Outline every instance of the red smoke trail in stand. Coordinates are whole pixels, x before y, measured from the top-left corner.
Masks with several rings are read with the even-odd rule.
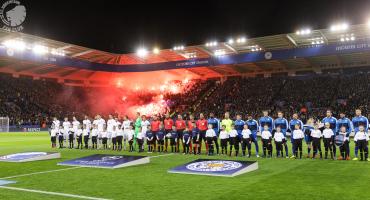
[[[176,76],[162,71],[163,72],[137,73],[131,73],[119,74],[116,76],[110,78],[110,87],[89,87],[85,88],[64,86],[62,93],[56,99],[57,101],[66,103],[75,110],[80,113],[87,113],[91,115],[101,114],[106,115],[111,113],[122,116],[123,115],[135,116],[136,112],[147,115],[160,114],[167,112],[172,102],[167,100],[166,96],[171,95],[184,93],[194,85],[193,78],[197,78],[193,74],[185,73]]]

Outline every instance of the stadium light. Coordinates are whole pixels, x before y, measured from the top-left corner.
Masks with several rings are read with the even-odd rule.
[[[233,44],[234,43],[234,39],[231,38],[228,40],[228,44]]]
[[[143,48],[139,48],[137,51],[137,55],[140,57],[145,57],[148,53],[147,49]]]
[[[226,54],[225,50],[221,49],[217,49],[219,50],[215,50],[214,55],[217,56],[222,56]]]
[[[61,56],[65,56],[65,52],[63,50],[53,49],[52,49],[50,53],[53,55]]]
[[[307,35],[311,34],[311,29],[306,28],[308,29],[303,29],[296,31],[296,34],[299,35]]]
[[[204,45],[207,47],[214,47],[218,45],[218,42],[216,41],[210,41],[212,42],[208,42]]]
[[[159,48],[155,47],[154,49],[153,47],[153,53],[155,54],[159,54],[160,52]]]
[[[197,56],[196,52],[189,52],[185,54],[185,57],[188,58],[196,58]]]
[[[343,35],[340,37],[340,41],[343,42],[354,41],[356,39],[353,33],[349,34]]]
[[[343,31],[348,29],[349,25],[346,23],[342,23],[340,24],[335,24],[330,27],[330,30],[333,31]]]
[[[48,47],[41,45],[35,45],[32,49],[32,51],[36,54],[40,55],[44,55],[44,54],[48,53]]]
[[[246,42],[246,38],[245,37],[241,37],[237,39],[236,42],[239,43],[245,43]]]
[[[172,49],[176,51],[180,50],[184,50],[186,48],[182,45],[178,46],[176,46]]]
[[[5,47],[10,48],[16,50],[22,51],[26,48],[26,44],[22,41],[18,40],[7,40],[2,43]]]

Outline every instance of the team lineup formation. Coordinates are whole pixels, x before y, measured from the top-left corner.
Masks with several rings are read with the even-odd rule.
[[[233,121],[230,117],[230,113],[226,112],[222,120],[217,119],[212,112],[207,120],[202,112],[196,120],[194,115],[190,115],[188,120],[184,120],[181,114],[176,119],[172,119],[168,113],[162,121],[155,115],[150,118],[137,112],[136,120],[132,121],[126,116],[121,120],[110,115],[107,121],[97,114],[92,122],[87,115],[81,124],[74,116],[71,123],[66,116],[62,123],[55,117],[50,132],[52,145],[54,149],[59,141],[59,148],[96,149],[108,149],[120,151],[125,150],[143,152],[146,144],[147,152],[165,152],[180,153],[181,148],[183,154],[202,154],[202,143],[205,144],[206,155],[237,155],[251,157],[251,149],[254,144],[256,157],[259,157],[260,145],[262,145],[263,157],[272,158],[270,157],[302,158],[303,153],[302,144],[303,140],[307,145],[307,157],[344,160],[350,160],[350,136],[352,132],[355,145],[355,156],[353,160],[368,160],[368,125],[368,119],[362,115],[360,109],[356,109],[356,115],[350,120],[344,113],[340,113],[339,120],[332,116],[332,110],[327,110],[325,119],[320,120],[308,119],[306,125],[301,121],[296,113],[292,115],[292,119],[288,122],[284,117],[282,112],[278,112],[278,117],[274,119],[270,117],[268,111],[262,111],[263,116],[256,120],[249,114],[245,122],[238,113]],[[288,140],[292,143],[291,154],[287,144]],[[337,147],[340,151],[337,157]]]

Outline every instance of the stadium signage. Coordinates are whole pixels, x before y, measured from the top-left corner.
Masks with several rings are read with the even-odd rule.
[[[207,65],[209,64],[209,60],[196,60],[194,61],[188,61],[184,62],[176,63],[176,67],[183,67],[194,66],[203,65]]]
[[[359,49],[370,48],[370,43],[360,43],[362,44],[357,44],[341,45],[336,47],[335,50],[338,51],[348,50],[355,49]]]
[[[26,16],[26,9],[24,5],[22,5],[20,1],[16,0],[8,0],[3,3],[0,8],[0,18],[3,24],[3,29],[10,31],[18,32],[23,30],[23,26],[22,25],[25,20]]]
[[[31,161],[44,160],[60,158],[60,153],[56,152],[23,152],[21,153],[17,153],[0,156],[0,161],[5,162],[27,162]]]
[[[174,173],[193,174],[200,175],[221,176],[225,176],[232,177],[258,169],[258,162],[254,161],[220,160],[204,159],[199,159],[188,163],[174,168],[167,171],[170,173]]]
[[[149,163],[149,157],[145,156],[136,156],[114,155],[100,154],[96,154],[90,156],[68,160],[57,164],[59,165],[76,166],[86,167],[105,168],[111,168],[111,169],[124,167],[141,164]]]

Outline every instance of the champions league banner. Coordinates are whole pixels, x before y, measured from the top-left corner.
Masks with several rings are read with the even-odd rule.
[[[53,159],[59,158],[61,157],[60,153],[56,152],[25,152],[21,153],[18,153],[0,156],[0,161],[3,162],[24,162],[35,161]]]
[[[221,176],[232,177],[256,170],[258,169],[258,165],[257,161],[246,161],[224,160],[202,159],[198,159],[191,162],[174,168],[167,171],[170,173],[193,174],[198,175]]]
[[[149,163],[150,161],[149,157],[145,156],[131,156],[119,155],[99,154],[89,156],[70,160],[58,163],[58,165],[75,166],[88,167],[103,168],[107,168],[112,169],[125,167],[143,164]]]

